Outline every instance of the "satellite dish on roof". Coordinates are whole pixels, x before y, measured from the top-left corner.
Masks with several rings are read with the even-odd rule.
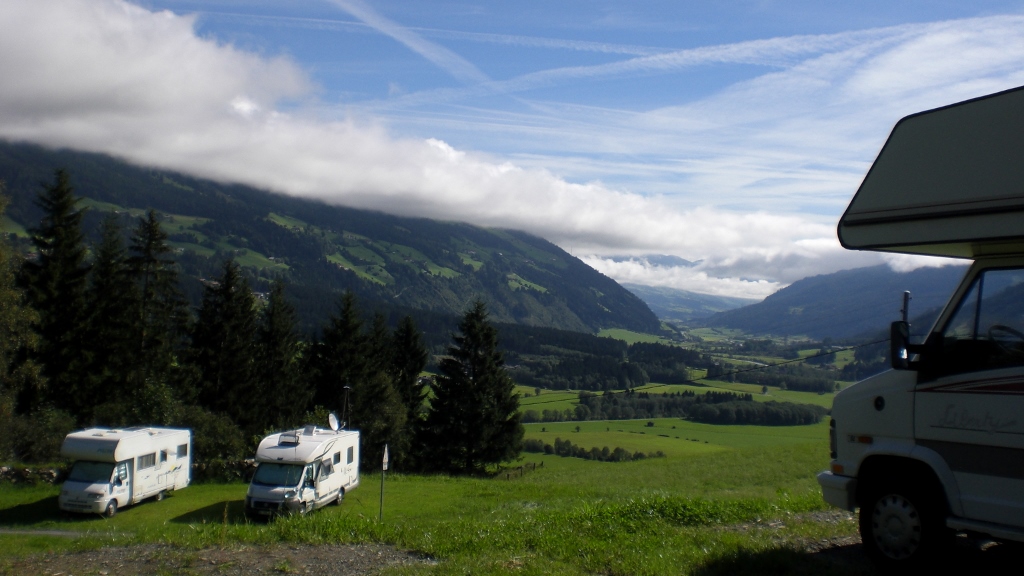
[[[334,431],[339,431],[339,421],[334,413],[330,413],[328,419],[330,428]]]

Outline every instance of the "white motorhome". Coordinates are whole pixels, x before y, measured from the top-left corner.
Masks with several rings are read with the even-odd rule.
[[[57,501],[61,510],[70,512],[99,513],[112,516],[121,508],[151,497],[160,501],[167,492],[187,487],[191,479],[191,430],[182,429],[133,427],[122,429],[93,428],[68,434],[62,444],[61,457],[75,460]]]
[[[871,377],[837,394],[832,408],[830,469],[817,475],[826,502],[849,510],[860,509],[859,523],[865,551],[880,567],[900,570],[936,560],[958,531],[998,540],[1024,541],[1024,87],[905,117],[897,124],[838,225],[839,237],[845,248],[972,259],[974,263],[924,339],[911,344],[906,318],[891,325],[892,370]]]
[[[256,455],[258,465],[248,489],[245,501],[245,512],[248,517],[254,518],[293,513],[305,513],[331,503],[340,504],[347,492],[359,485],[359,431],[340,429],[336,419],[332,413],[329,430],[310,425],[300,429],[272,434],[260,441]]]

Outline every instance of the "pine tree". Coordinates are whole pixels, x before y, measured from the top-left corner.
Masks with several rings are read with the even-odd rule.
[[[40,336],[37,359],[48,382],[46,396],[40,397],[24,389],[21,401],[27,411],[39,408],[45,401],[60,409],[69,410],[76,418],[82,414],[83,395],[78,391],[78,377],[83,365],[89,363],[85,348],[86,303],[85,296],[88,268],[86,264],[86,249],[81,229],[83,210],[76,209],[79,199],[75,197],[67,172],[57,169],[54,184],[46,188],[38,197],[37,204],[45,213],[38,228],[33,231],[32,241],[37,251],[36,259],[24,262],[23,271],[29,301],[39,315],[38,331]]]
[[[310,369],[314,385],[314,403],[334,411],[344,411],[346,397],[345,388],[354,386],[358,382],[366,378],[369,373],[366,350],[366,340],[362,333],[362,323],[357,312],[355,298],[352,293],[347,292],[342,296],[337,315],[333,314],[329,317],[328,324],[323,331],[322,339],[314,345],[310,363]]]
[[[232,260],[225,262],[223,275],[214,283],[206,287],[193,334],[193,360],[199,374],[199,398],[201,405],[213,411],[226,414],[248,433],[261,432],[259,405],[265,400],[256,394],[253,386],[256,357],[255,335],[257,326],[255,299],[237,264]]]
[[[392,337],[391,351],[392,350],[390,371],[395,388],[406,411],[403,445],[408,446],[406,458],[396,464],[400,467],[419,469],[425,467],[420,457],[427,442],[424,436],[425,401],[428,391],[426,382],[420,379],[420,374],[427,365],[428,354],[421,337],[411,317],[406,316],[400,322]]]
[[[301,425],[300,420],[307,410],[312,397],[312,385],[304,379],[300,365],[302,346],[296,328],[296,313],[294,308],[286,299],[283,280],[276,280],[273,285],[267,303],[262,312],[260,325],[257,335],[257,356],[254,394],[262,399],[263,411],[256,426],[284,428]]]
[[[15,272],[17,263],[7,243],[0,239],[0,459],[12,458],[14,432],[9,428],[16,421],[15,401],[21,391],[26,389],[39,392],[42,380],[39,367],[32,359],[38,342],[38,337],[33,327],[39,316],[26,304],[23,292],[16,284]],[[0,216],[8,202],[3,193],[3,182],[0,180]]]
[[[503,355],[498,348],[497,331],[488,323],[486,306],[477,300],[459,323],[460,335],[452,337],[456,345],[449,348],[448,355],[439,364],[440,374],[435,378],[434,391],[426,423],[434,467],[452,472],[481,473],[486,466],[514,460],[521,451],[524,432],[518,409],[518,396],[514,390],[514,384],[504,368]]]
[[[134,366],[130,375],[132,395],[130,402],[131,418],[137,422],[166,423],[173,418],[181,385],[180,362],[186,340],[188,311],[178,285],[177,264],[171,256],[172,250],[167,243],[167,234],[162,230],[155,211],[151,209],[133,232],[130,243],[130,255],[127,261],[129,272],[136,286],[137,296],[133,311],[135,357],[131,358]]]
[[[83,393],[92,401],[83,415],[87,422],[116,425],[125,423],[116,419],[125,417],[120,395],[106,395],[103,391],[131,389],[133,368],[138,363],[134,311],[138,304],[139,294],[130,272],[122,230],[115,215],[111,215],[102,223],[100,243],[94,248],[94,257],[87,294],[89,314],[87,336],[90,362],[81,378]],[[107,409],[100,409],[102,413],[97,421],[96,409],[101,404],[100,399],[107,397],[113,402]]]

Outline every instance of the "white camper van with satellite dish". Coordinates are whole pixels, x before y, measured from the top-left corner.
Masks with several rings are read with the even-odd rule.
[[[57,501],[62,511],[103,514],[113,516],[119,509],[151,497],[159,501],[168,492],[187,487],[191,479],[191,432],[187,429],[153,428],[136,427],[121,429],[94,428],[67,434],[61,449],[61,457],[75,460]]]
[[[1024,541],[1024,87],[905,117],[895,127],[839,223],[838,235],[845,248],[972,259],[963,281],[922,340],[911,343],[908,314],[890,326],[892,369],[858,383],[835,395],[831,417],[831,468],[817,476],[826,502],[849,510],[860,509],[859,524],[865,551],[881,567],[900,571],[934,561],[959,532],[1000,540]]]
[[[330,430],[308,425],[301,429],[271,434],[260,442],[256,455],[258,465],[247,492],[244,511],[248,517],[254,518],[293,513],[305,513],[331,503],[340,504],[346,493],[359,485],[359,431],[341,429],[335,414],[330,414]]]

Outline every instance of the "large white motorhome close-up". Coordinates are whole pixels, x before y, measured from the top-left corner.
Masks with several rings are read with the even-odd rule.
[[[906,316],[890,326],[892,369],[858,383],[835,395],[831,416],[831,465],[817,477],[827,503],[852,511],[860,508],[859,523],[865,551],[882,569],[899,570],[937,561],[958,532],[999,541],[1024,541],[1024,87],[905,117],[896,125],[840,221],[837,232],[844,248],[969,259],[974,262],[930,329],[911,328]],[[900,295],[893,294],[894,311]]]
[[[148,498],[162,499],[166,493],[187,487],[191,480],[192,447],[191,430],[153,427],[134,427],[122,429],[94,428],[70,433],[66,436],[61,449],[61,457],[75,460],[62,487],[58,500],[60,510],[71,512],[96,513],[112,516],[120,509]]]
[[[245,500],[245,515],[251,518],[267,518],[278,515],[308,512],[332,503],[340,504],[347,492],[359,485],[359,431],[341,429],[332,413],[329,430],[310,425],[303,428],[269,435],[260,442],[256,455],[257,468],[250,483]]]

